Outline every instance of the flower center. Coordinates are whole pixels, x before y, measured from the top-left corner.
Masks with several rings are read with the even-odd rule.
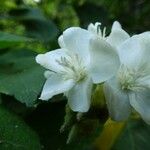
[[[63,69],[60,73],[64,79],[65,80],[69,79],[73,79],[77,82],[81,81],[82,80],[86,77],[87,73],[86,72],[86,68],[83,63],[82,59],[76,54],[68,54],[67,57],[61,57],[60,60],[56,60],[57,63],[63,67]]]
[[[141,79],[143,76],[144,75],[140,72],[134,69],[130,69],[127,67],[123,65],[122,64],[119,70],[118,75],[119,82],[121,86],[121,89],[124,90],[130,90],[135,91],[139,90],[143,88],[143,86],[140,81],[141,81]]]

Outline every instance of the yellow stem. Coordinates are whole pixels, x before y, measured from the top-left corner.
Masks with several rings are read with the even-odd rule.
[[[125,126],[126,122],[117,122],[113,121],[109,118],[106,122],[102,131],[99,137],[96,139],[95,144],[97,150],[110,150],[114,143],[117,139],[120,134]]]

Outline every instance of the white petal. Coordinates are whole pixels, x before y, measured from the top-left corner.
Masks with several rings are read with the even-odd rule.
[[[68,99],[69,106],[70,106],[73,111],[80,112],[87,112],[89,109],[91,101],[92,84],[92,83],[91,79],[86,79],[78,83],[69,91],[67,95]]]
[[[138,69],[142,67],[148,67],[149,69],[150,63],[149,59],[150,53],[150,48],[149,44],[150,42],[150,38],[149,34],[145,33],[143,34],[136,35],[127,40],[117,49],[119,49],[118,53],[119,52],[121,62],[131,68]]]
[[[47,79],[52,75],[55,73],[53,72],[48,70],[44,72],[44,77]]]
[[[63,39],[63,35],[61,35],[60,37],[59,35],[58,42],[58,43],[61,48],[65,48],[65,44]]]
[[[115,49],[108,44],[107,42],[102,39],[98,38],[93,38],[90,43],[91,62],[90,71],[92,78],[95,84],[96,83],[100,83],[107,80],[113,76],[117,71],[118,69],[120,64],[119,57]]]
[[[47,79],[42,91],[41,96],[39,99],[43,100],[47,100],[51,98],[55,95],[66,92],[67,91],[71,89],[74,85],[74,81],[72,79],[68,80],[63,80],[61,76],[57,74],[54,73],[53,76],[51,73],[51,76]]]
[[[112,78],[114,79],[108,80],[110,81],[105,82],[104,87],[104,91],[107,104],[109,112],[110,115],[113,120],[120,121],[126,120],[128,118],[131,111],[131,109],[128,96],[127,93],[126,93],[120,89],[119,85],[116,80],[116,79]]]
[[[121,44],[126,40],[131,37],[129,35],[129,34],[121,28],[121,26],[119,22],[115,21],[113,24],[112,29],[110,34],[107,38],[107,42],[111,44],[112,46],[117,47]]]
[[[134,109],[138,112],[139,112],[139,113],[143,119],[146,123],[150,124],[150,90],[148,89],[145,89],[141,90],[137,92],[130,94],[129,99],[130,97],[130,103]]]
[[[117,30],[118,30],[122,29],[121,25],[118,21],[114,21],[113,25],[112,26],[112,30],[111,28],[112,31]]]
[[[147,36],[150,36],[150,31],[148,31],[138,34],[134,35],[134,37],[140,37],[138,38],[144,37],[142,38],[146,37],[147,39]]]
[[[67,57],[66,51],[62,49],[57,49],[52,51],[51,51],[44,54],[40,54],[36,56],[36,62],[38,63],[47,69],[51,70],[55,72],[58,72],[62,70],[63,68],[62,66],[58,64],[57,60],[60,60],[61,57]]]
[[[63,32],[63,38],[66,48],[67,49],[71,51],[76,53],[77,54],[82,58],[86,65],[87,64],[88,64],[90,60],[89,49],[89,41],[92,35],[89,31],[82,29],[78,27],[73,27],[69,28]]]

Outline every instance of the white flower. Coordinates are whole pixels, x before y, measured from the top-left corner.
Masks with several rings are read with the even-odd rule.
[[[48,52],[44,54],[39,54],[36,58],[36,62],[40,64],[49,70],[45,72],[45,76],[47,80],[43,88],[40,99],[47,100],[56,95],[60,93],[65,93],[68,99],[68,103],[73,111],[84,112],[89,111],[90,103],[93,81],[91,80],[97,78],[100,83],[112,77],[118,68],[119,66],[119,57],[114,49],[109,45],[107,45],[105,41],[93,39],[93,34],[86,30],[76,27],[72,27],[62,33],[64,34],[59,37],[58,41],[61,48],[53,51]],[[97,73],[91,71],[95,70],[93,69],[98,70]],[[98,62],[100,64],[94,64]],[[91,57],[91,55],[94,56],[95,57]]]
[[[100,83],[103,81],[107,81],[105,80],[109,79],[111,72],[116,71],[118,71],[113,67],[106,68],[106,64],[108,66],[113,66],[114,60],[108,59],[107,60],[108,55],[115,55],[113,51],[111,52],[108,50],[112,49],[116,51],[118,54],[118,47],[125,41],[131,37],[121,28],[120,22],[115,21],[112,26],[111,32],[109,36],[106,36],[106,28],[104,28],[102,32],[101,27],[101,23],[97,22],[94,24],[90,23],[88,27],[88,31],[93,35],[93,39],[91,43],[90,44],[92,48],[93,49],[89,52],[92,52],[90,56],[91,56],[91,74],[93,75],[92,78],[94,83]],[[100,57],[100,55],[101,55],[104,57]],[[101,67],[104,66],[103,68]],[[107,50],[106,48],[107,46]],[[100,53],[104,53],[102,54]]]
[[[101,38],[102,39],[107,41],[105,42],[107,42],[112,46],[116,48],[126,40],[130,37],[127,32],[123,30],[119,22],[117,21],[115,21],[112,26],[111,32],[108,37],[107,35],[106,37],[106,27],[104,27],[103,31],[101,28],[101,23],[97,22],[95,24],[91,23],[90,23],[88,27],[88,31],[89,31],[94,34],[97,38]]]
[[[120,59],[121,63],[120,69],[119,69],[117,74],[109,80],[105,82],[104,86],[104,90],[110,115],[114,120],[121,121],[127,119],[133,108],[140,114],[144,121],[150,124],[150,59],[149,61],[150,55],[150,32],[147,32],[142,34],[136,35],[127,40],[122,44],[120,46],[118,49]]]

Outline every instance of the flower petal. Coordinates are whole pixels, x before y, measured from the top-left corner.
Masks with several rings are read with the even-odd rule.
[[[95,84],[96,83],[100,83],[109,79],[115,74],[118,69],[120,64],[119,57],[115,49],[105,41],[103,39],[99,38],[93,38],[92,40],[91,38],[90,46],[91,60],[90,73]]]
[[[132,37],[127,40],[120,46],[119,46],[118,50],[121,62],[131,68],[138,69],[144,66],[149,68],[150,64],[149,58],[150,54],[150,50],[149,46],[150,40],[150,34],[146,33],[141,34],[137,35],[136,35]]]
[[[88,31],[83,29],[82,29],[78,27],[73,27],[69,28],[63,32],[63,38],[66,48],[67,49],[73,52],[74,52],[80,56],[83,60],[85,64],[88,64],[90,60],[89,49],[89,41],[92,35],[93,34]]]
[[[62,70],[63,68],[62,66],[58,64],[57,60],[60,60],[61,57],[67,57],[66,51],[62,49],[57,49],[52,51],[51,51],[44,54],[40,54],[36,56],[36,62],[38,63],[47,69],[51,70],[55,72],[58,72]]]
[[[44,72],[44,76],[47,80],[52,74],[53,76],[54,72],[47,70]]]
[[[150,124],[150,90],[148,89],[144,89],[142,90],[141,90],[137,92],[133,93],[129,95],[130,103],[134,109],[138,112],[139,112],[139,113],[143,119],[146,123]]]
[[[67,95],[68,99],[68,102],[70,107],[73,111],[80,112],[87,112],[89,109],[91,101],[92,84],[92,83],[91,79],[87,78],[89,79],[86,79],[82,81],[77,84],[69,91]]]
[[[65,48],[66,47],[63,39],[63,35],[61,35],[60,37],[59,35],[58,42],[58,43],[61,48]]]
[[[114,31],[117,30],[121,30],[122,29],[121,25],[118,21],[114,21],[113,26],[112,24],[112,29],[110,30]]]
[[[50,75],[48,79],[47,79],[42,91],[41,96],[39,99],[43,100],[47,100],[51,98],[55,95],[66,92],[67,91],[71,89],[74,85],[74,81],[72,79],[68,80],[63,80],[61,76],[55,73],[54,73]]]
[[[107,38],[107,42],[111,44],[112,46],[117,47],[121,44],[126,40],[131,37],[129,35],[129,34],[122,29],[120,23],[116,21],[113,23],[112,29],[110,34]]]
[[[107,104],[109,112],[110,115],[113,120],[120,121],[126,120],[128,118],[131,111],[131,109],[128,96],[127,93],[126,93],[120,89],[119,85],[115,78],[112,78],[112,79],[106,82],[105,81],[104,87],[104,91]]]

